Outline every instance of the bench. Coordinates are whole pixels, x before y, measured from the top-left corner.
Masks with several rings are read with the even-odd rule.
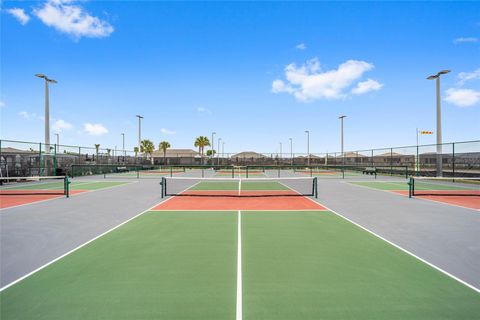
[[[376,175],[377,173],[377,169],[374,167],[366,167],[362,172],[362,174],[366,174],[369,175],[367,174]]]

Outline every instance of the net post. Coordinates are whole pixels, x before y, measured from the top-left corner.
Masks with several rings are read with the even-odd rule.
[[[312,167],[309,167],[310,175],[311,178],[313,175],[313,171]]]
[[[454,177],[456,176],[455,167],[455,143],[452,143],[452,176]]]
[[[281,174],[280,173],[280,166],[278,166],[278,177],[279,179]]]
[[[165,192],[166,183],[164,182],[166,181],[165,177],[162,177],[161,180],[160,184],[161,186],[161,198],[164,198]]]
[[[65,176],[64,181],[64,185],[65,183],[64,190],[66,191],[64,191],[67,198],[69,198],[69,186],[70,182],[68,176]]]
[[[170,177],[173,177],[173,167],[170,167]]]
[[[139,178],[140,167],[136,167],[136,176],[138,180]]]
[[[410,176],[408,184],[409,188],[409,198],[413,198],[412,197],[414,194],[414,179],[415,178],[411,177]]]
[[[249,168],[247,164],[245,171],[246,173],[246,178],[250,177],[249,176]]]
[[[314,194],[315,198],[318,198],[318,178],[316,177],[314,177],[313,182],[314,190]]]

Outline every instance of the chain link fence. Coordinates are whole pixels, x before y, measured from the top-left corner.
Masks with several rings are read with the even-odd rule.
[[[321,153],[263,153],[259,152],[217,153],[213,156],[203,156],[193,150],[177,152],[173,148],[166,153],[155,151],[153,155],[137,154],[132,151],[104,148],[74,146],[50,144],[48,147],[41,143],[7,140],[0,140],[0,170],[1,176],[33,176],[62,175],[67,174],[73,165],[157,165],[180,166],[200,165],[249,166],[261,165],[266,166],[326,166],[391,167],[390,173],[394,171],[396,167],[407,168],[408,174],[421,176],[470,177],[480,177],[480,140],[449,143],[441,144],[441,154],[437,157],[437,144],[360,150],[356,151]],[[439,158],[442,162],[440,173],[437,164]]]

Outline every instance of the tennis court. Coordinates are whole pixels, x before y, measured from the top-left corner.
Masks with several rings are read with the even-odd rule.
[[[76,181],[69,181],[66,177],[58,176],[50,177],[33,177],[11,178],[2,178],[2,184],[0,187],[0,209],[9,208],[16,206],[24,205],[54,199],[62,198],[66,196],[75,195],[87,192],[124,185],[129,182],[111,181],[94,181],[90,180]]]
[[[478,292],[336,214],[306,195],[313,191],[312,179],[269,179],[246,181],[235,179],[231,181],[191,178],[166,178],[167,194],[173,194],[142,214],[1,292],[2,316],[6,319],[179,319],[441,319],[476,319],[480,313],[480,296]]]
[[[448,178],[416,177],[411,179],[410,183],[414,182],[414,189],[411,195],[417,198],[432,201],[474,209],[480,210],[480,186],[478,178],[460,178],[456,179]],[[405,196],[409,196],[409,181],[405,180],[388,180],[386,181],[350,181],[351,184],[374,189],[391,192]]]

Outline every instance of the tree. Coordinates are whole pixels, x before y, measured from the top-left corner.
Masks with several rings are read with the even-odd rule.
[[[134,147],[134,148],[135,157],[137,157],[139,150],[139,148],[138,147]]]
[[[211,156],[216,154],[216,151],[214,150],[209,149],[211,150],[207,150],[206,154],[207,156]]]
[[[153,165],[154,160],[152,156],[153,151],[155,150],[153,142],[147,139],[141,141],[140,150],[140,152],[142,152],[150,156],[151,162]]]
[[[166,153],[167,149],[171,147],[171,146],[168,141],[163,141],[159,143],[159,149],[163,151],[164,161],[163,160],[164,164],[165,166],[166,164]]]
[[[96,161],[98,161],[98,156],[99,152],[100,144],[95,144],[96,154]]]
[[[195,141],[194,146],[199,148],[199,152],[201,155],[201,162],[203,165],[204,149],[206,146],[210,146],[210,142],[208,138],[204,136],[198,136]]]

